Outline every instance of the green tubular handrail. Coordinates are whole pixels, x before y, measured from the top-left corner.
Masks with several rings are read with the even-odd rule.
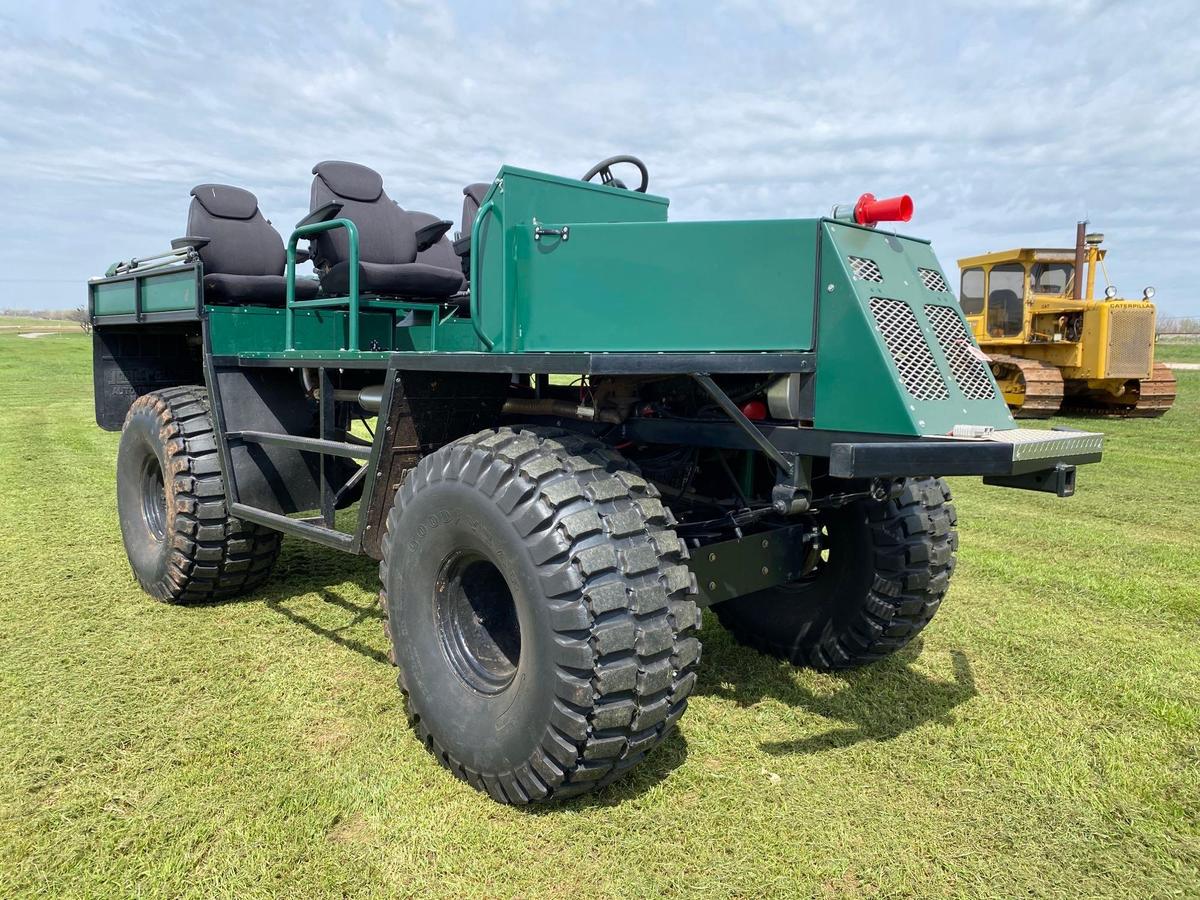
[[[348,304],[348,350],[359,351],[359,232],[354,222],[344,217],[297,227],[293,232],[287,246],[285,333],[285,351],[294,351],[294,310],[299,307],[324,308]],[[295,300],[295,272],[297,243],[300,239],[337,228],[345,228],[348,234],[349,252],[349,281],[347,298],[301,301]]]
[[[494,343],[483,331],[479,311],[479,272],[481,264],[479,235],[483,221],[488,214],[492,213],[495,207],[495,201],[490,199],[478,210],[471,229],[470,292],[469,312],[475,333],[488,351],[493,349]]]

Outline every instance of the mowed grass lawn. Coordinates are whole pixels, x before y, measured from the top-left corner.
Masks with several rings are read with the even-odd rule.
[[[1200,363],[1200,334],[1188,339],[1179,339],[1166,342],[1162,342],[1157,345],[1155,357],[1158,362]]]
[[[592,798],[534,811],[500,807],[453,778],[418,745],[403,719],[376,609],[374,564],[290,539],[269,589],[244,601],[196,608],[160,606],[141,594],[127,569],[115,515],[113,473],[118,438],[92,424],[89,339],[75,334],[28,340],[0,334],[0,896],[413,896],[687,897],[702,896],[1198,896],[1200,890],[1200,372],[1180,372],[1180,403],[1164,420],[1090,422],[1109,433],[1106,462],[1080,472],[1080,495],[1068,500],[955,480],[962,541],[958,572],[943,609],[916,645],[887,662],[844,676],[796,670],[735,646],[708,616],[702,679],[679,732],[627,780]]]

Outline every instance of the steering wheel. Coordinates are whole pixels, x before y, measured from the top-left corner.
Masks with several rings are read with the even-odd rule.
[[[594,166],[582,177],[582,181],[592,181],[598,173],[603,184],[628,190],[627,184],[614,176],[611,170],[611,166],[623,163],[631,164],[639,170],[641,178],[640,183],[634,190],[638,192],[646,193],[649,179],[647,167],[640,159],[631,155],[617,155],[604,160]]]

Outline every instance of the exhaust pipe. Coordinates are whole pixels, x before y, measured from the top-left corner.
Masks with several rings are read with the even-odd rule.
[[[914,210],[914,205],[910,195],[902,195],[877,200],[871,193],[864,193],[856,203],[854,211],[855,221],[862,225],[873,227],[876,223],[884,221],[894,221],[907,222],[911,220]]]
[[[340,402],[356,403],[366,411],[378,413],[381,408],[384,385],[380,384],[367,386],[361,389],[344,389],[334,388],[333,393],[333,400]],[[320,391],[312,370],[307,368],[300,369],[302,383],[306,394],[313,399],[319,399]]]
[[[511,398],[505,401],[502,412],[507,415],[555,416],[590,421],[596,421],[611,424],[620,424],[624,419],[615,411],[599,411],[592,407],[576,404],[566,400]]]
[[[1075,267],[1072,296],[1074,300],[1081,300],[1083,296],[1083,274],[1085,262],[1086,244],[1086,221],[1078,221],[1075,248]]]
[[[914,205],[910,196],[906,194],[877,200],[872,193],[863,193],[853,206],[846,204],[836,205],[833,209],[832,218],[849,221],[868,227],[874,227],[878,222],[891,221],[907,222],[911,220],[914,210]]]
[[[547,399],[511,398],[505,401],[502,412],[507,415],[552,416],[619,425],[625,418],[617,411],[601,410],[563,400]],[[384,384],[366,386],[361,389],[333,389],[334,401],[356,403],[366,411],[378,413],[381,408]],[[320,390],[310,369],[301,369],[302,382],[307,394],[314,399],[319,399]]]

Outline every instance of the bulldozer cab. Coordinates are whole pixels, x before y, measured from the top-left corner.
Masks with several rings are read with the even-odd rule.
[[[1057,305],[1067,303],[1078,306],[1080,301],[1074,299],[1075,265],[1070,251],[1038,249],[1017,249],[960,260],[961,273],[960,292],[961,307],[977,339],[982,342],[1007,341],[1018,343],[1028,340],[1035,299]]]
[[[1074,264],[1070,262],[1054,261],[1035,261],[1030,268],[1029,289],[1030,293],[1061,297],[1068,297],[1073,289],[1074,277]]]

